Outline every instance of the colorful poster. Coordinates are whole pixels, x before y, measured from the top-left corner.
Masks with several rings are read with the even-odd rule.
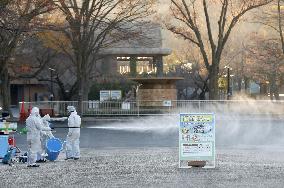
[[[215,114],[180,114],[179,140],[179,152],[180,168],[181,166],[181,161],[206,161],[211,164],[215,167]]]

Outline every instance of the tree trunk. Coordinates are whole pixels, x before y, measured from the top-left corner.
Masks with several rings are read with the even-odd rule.
[[[270,93],[269,91],[270,95],[270,100],[273,100],[274,90],[273,84],[270,82],[269,86],[270,88]]]
[[[84,98],[85,81],[84,79],[86,71],[84,53],[84,47],[81,45],[83,44],[82,41],[78,40],[80,41],[74,41],[73,47],[74,45],[75,47],[75,51],[74,51],[77,63],[76,61],[77,68],[76,66],[77,72],[78,91],[78,105],[77,110],[78,114],[82,115],[83,109],[83,100],[84,102],[83,96]],[[80,31],[78,31],[74,32],[77,33],[74,35],[78,35],[74,38],[79,39],[80,37]]]
[[[81,72],[80,70],[77,76],[79,85],[78,88],[78,110],[77,110],[80,115],[82,115],[84,111],[84,106],[83,101],[87,101],[88,100],[88,96],[90,88],[89,87],[90,83],[88,71],[84,69]]]
[[[209,99],[212,100],[218,100],[218,79],[219,69],[218,65],[215,64],[217,63],[213,63],[213,65],[211,65],[211,69],[209,75]]]
[[[87,101],[89,97],[87,96],[89,96],[90,86],[89,88],[90,82],[90,80],[88,76],[90,74],[85,74],[83,78],[84,85],[83,86],[83,100],[86,101]]]
[[[7,66],[5,66],[5,62],[1,62],[1,65],[4,65],[1,70],[2,74],[1,75],[1,92],[2,100],[3,110],[5,111],[9,111],[10,115],[12,116],[10,108],[10,100],[11,102],[10,93],[10,81]]]
[[[276,82],[276,73],[272,75],[270,79],[270,98],[271,100],[275,99],[276,100],[280,100],[279,91],[278,86]]]
[[[84,91],[83,84],[84,86],[83,77],[82,75],[77,75],[78,83],[79,83],[78,90],[78,107],[77,112],[81,115],[82,115],[82,111],[83,99],[83,93]]]
[[[11,37],[9,45],[5,46],[5,48],[1,49],[0,54],[0,79],[1,81],[0,86],[1,84],[0,88],[2,100],[3,110],[7,111],[9,112],[11,117],[13,117],[13,115],[10,108],[11,101],[10,82],[10,78],[8,70],[8,67],[9,59],[13,53],[16,48],[18,39],[20,36],[20,34],[18,33]]]
[[[242,88],[242,78],[240,75],[237,79],[238,87],[237,87],[239,92],[241,92]]]
[[[268,96],[267,95],[267,85],[265,83],[261,83],[260,86],[260,93],[262,97]]]
[[[244,76],[245,92],[248,93],[248,90],[250,86],[249,82],[250,80],[248,77]]]
[[[279,91],[278,86],[276,86],[276,88],[274,90],[274,96],[276,100],[280,100]]]

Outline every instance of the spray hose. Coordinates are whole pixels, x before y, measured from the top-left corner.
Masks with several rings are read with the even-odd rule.
[[[64,129],[67,128],[83,128],[81,127],[70,127],[66,126],[68,127],[51,127],[51,129],[64,128]]]
[[[20,128],[22,129],[15,131],[18,133],[22,135],[26,135],[27,133],[27,129],[25,126],[24,128]],[[51,130],[53,132],[52,130],[55,129],[61,128],[65,129],[69,128],[74,129],[72,128],[76,129],[81,128],[83,127],[71,127],[65,126],[67,127],[51,127]]]

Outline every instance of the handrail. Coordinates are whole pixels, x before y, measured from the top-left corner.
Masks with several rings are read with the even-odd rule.
[[[129,116],[136,116],[153,114],[157,115],[172,114],[176,114],[184,112],[212,112],[252,114],[252,113],[263,114],[284,114],[284,101],[255,100],[173,100],[169,102],[171,103],[166,103],[162,100],[149,101],[127,101],[129,102],[121,101],[93,101],[83,101],[82,106],[82,115],[87,116]],[[62,116],[67,115],[66,108],[69,105],[78,106],[78,101],[42,101],[38,102],[24,102],[24,105],[26,112],[30,106],[36,106],[42,109],[53,109],[56,115],[60,115]],[[23,102],[19,102],[19,107],[21,108]]]

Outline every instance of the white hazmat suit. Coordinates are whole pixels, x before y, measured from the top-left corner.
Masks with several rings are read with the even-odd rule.
[[[28,166],[34,167],[38,167],[40,165],[36,165],[37,155],[40,151],[41,153],[41,131],[48,131],[52,130],[50,128],[46,128],[44,127],[39,113],[39,109],[37,107],[33,107],[30,115],[27,119],[26,122],[27,133],[28,153]]]
[[[46,150],[45,146],[46,142],[49,138],[54,138],[53,134],[52,134],[51,130],[47,131],[42,130],[41,133],[41,149],[40,158],[43,162],[45,159],[44,159],[47,154],[46,155]],[[42,118],[42,124],[44,128],[50,128],[50,124],[49,122],[51,119],[49,115],[50,114],[48,114],[43,117]]]
[[[79,115],[78,116],[74,106],[68,106],[67,109],[70,114],[71,111],[71,113],[68,119],[68,127],[70,127],[68,133],[66,141],[66,159],[79,159],[80,157],[80,150],[79,143],[80,133],[81,119]]]

